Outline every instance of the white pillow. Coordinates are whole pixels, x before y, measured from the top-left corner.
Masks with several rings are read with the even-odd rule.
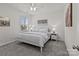
[[[43,32],[47,33],[48,31],[48,29],[39,29],[39,32]]]
[[[33,27],[32,30],[34,32],[39,32],[38,27]]]

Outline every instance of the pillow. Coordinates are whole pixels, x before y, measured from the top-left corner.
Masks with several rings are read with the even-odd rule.
[[[47,33],[48,31],[48,29],[39,29],[39,32],[42,32]]]
[[[36,26],[32,27],[31,31],[36,32],[43,32],[47,33],[48,31],[48,26]]]
[[[39,32],[38,27],[32,27],[31,31],[32,30],[34,32]]]

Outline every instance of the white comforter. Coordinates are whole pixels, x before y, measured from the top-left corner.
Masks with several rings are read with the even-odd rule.
[[[19,38],[21,38],[17,40],[19,40],[30,44],[38,46],[43,47],[45,43],[49,40],[49,36],[51,36],[47,33],[43,32],[25,32],[23,33],[19,33]]]

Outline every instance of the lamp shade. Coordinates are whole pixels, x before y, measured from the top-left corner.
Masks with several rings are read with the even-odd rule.
[[[52,30],[55,31],[56,30],[54,26]]]
[[[56,25],[52,25],[52,32],[55,33],[56,31]]]

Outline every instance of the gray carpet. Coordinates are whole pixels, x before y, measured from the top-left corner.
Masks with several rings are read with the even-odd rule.
[[[62,41],[53,41],[49,40],[45,45],[44,49],[43,47],[43,52],[41,55],[40,51],[39,47],[38,47],[28,44],[20,42],[18,42],[16,41],[6,45],[0,47],[0,56],[68,56],[68,53],[66,49],[65,43]]]

